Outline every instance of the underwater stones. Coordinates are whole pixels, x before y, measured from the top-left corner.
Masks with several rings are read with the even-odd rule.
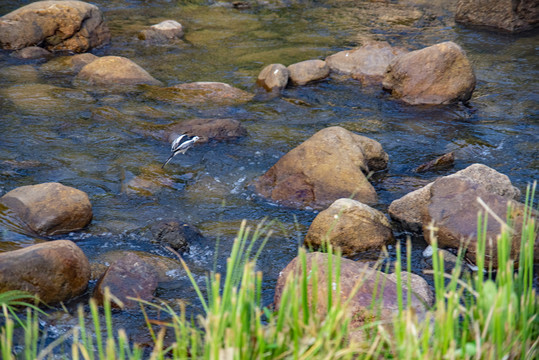
[[[423,233],[428,244],[432,242],[430,228],[431,222],[436,229],[435,234],[439,248],[458,248],[464,245],[466,250],[465,257],[475,264],[477,253],[477,214],[481,211],[485,212],[484,207],[478,202],[479,198],[489,207],[490,211],[505,221],[508,213],[508,205],[511,204],[511,211],[509,215],[512,220],[512,229],[510,243],[510,257],[518,262],[520,250],[523,216],[525,210],[524,205],[489,191],[484,187],[474,182],[470,178],[456,176],[440,178],[434,182],[430,188],[430,200],[428,205],[422,208],[421,218],[423,226]],[[497,256],[497,242],[502,230],[501,224],[490,214],[487,222],[485,259],[486,267],[490,264],[496,269],[498,265]],[[535,260],[539,259],[539,249],[536,245],[534,254]]]
[[[161,82],[152,77],[147,71],[132,61],[124,57],[114,56],[104,56],[93,60],[82,68],[75,78],[75,82],[99,86],[111,86],[134,85],[144,84],[151,85],[161,85]]]
[[[186,83],[164,88],[153,87],[144,94],[149,98],[157,100],[185,106],[197,106],[201,105],[210,106],[230,106],[245,103],[251,100],[254,95],[247,92],[224,83],[216,82],[196,82],[192,83]]]
[[[374,140],[353,133],[340,127],[329,127],[318,132],[297,147],[286,154],[263,175],[254,181],[255,190],[262,196],[289,207],[300,208],[310,207],[316,209],[324,209],[337,199],[350,197],[367,204],[377,203],[377,196],[375,190],[368,181],[364,173],[380,170],[387,166],[388,156],[383,150],[381,145]]]
[[[458,0],[455,16],[455,21],[462,24],[476,26],[485,26],[515,33],[533,29],[539,25],[539,3],[535,0]]]
[[[130,297],[148,301],[153,298],[153,294],[157,288],[158,284],[158,277],[155,273],[155,269],[140,257],[131,252],[127,252],[120,258],[110,265],[98,282],[94,290],[93,296],[102,306],[105,294],[105,289],[108,287],[111,293],[123,303],[125,307],[131,308],[139,306],[138,301],[129,299]],[[111,306],[118,307],[113,301]]]
[[[288,83],[289,77],[289,70],[284,65],[280,64],[270,64],[263,69],[259,74],[257,80],[257,84],[265,89],[265,90],[270,92],[275,91],[281,91],[285,88]]]
[[[381,250],[383,246],[387,245],[394,242],[394,237],[391,229],[391,225],[383,213],[357,201],[343,198],[337,200],[328,208],[320,212],[312,222],[304,241],[305,247],[317,249],[323,248],[325,244],[329,243],[335,248],[340,248],[343,256],[352,256],[365,251],[374,250]]]
[[[400,99],[409,104],[445,104],[469,100],[475,87],[476,79],[470,63],[463,50],[456,44],[452,42],[445,42],[425,48],[400,55],[394,58],[389,65],[383,81],[383,87],[395,97]]]
[[[16,51],[12,53],[12,56],[18,59],[25,60],[44,60],[52,56],[52,53],[43,48],[36,46],[29,46]]]
[[[73,242],[66,240],[58,240],[38,244],[17,250],[0,253],[0,293],[11,290],[21,290],[37,296],[44,302],[50,304],[68,300],[83,293],[86,289],[90,278],[90,266],[88,260],[80,248]]]
[[[409,193],[391,203],[388,210],[390,217],[401,225],[404,230],[415,232],[422,232],[423,225],[421,217],[422,209],[429,204],[431,197],[430,188],[433,183],[430,183],[419,189]],[[465,177],[478,184],[486,188],[487,191],[509,199],[517,200],[520,196],[520,191],[512,185],[508,177],[485,165],[481,164],[473,164],[466,168],[446,177]]]
[[[0,48],[13,50],[17,50],[30,46],[38,45],[50,51],[66,50],[76,52],[85,52],[93,48],[107,43],[110,39],[110,33],[104,21],[102,13],[97,6],[80,1],[38,1],[22,7],[0,18]]]
[[[342,302],[350,301],[346,308],[351,319],[350,326],[350,337],[357,340],[363,336],[362,331],[358,329],[363,325],[378,319],[378,309],[374,303],[380,303],[379,313],[380,320],[391,322],[398,311],[398,295],[396,281],[382,272],[368,268],[363,264],[344,258],[338,260],[334,257],[331,262],[341,261],[340,280],[340,294],[335,292],[333,296],[340,296]],[[329,286],[328,281],[328,264],[329,254],[315,252],[306,254],[306,273],[310,274],[316,270],[316,276],[308,276],[318,280],[316,288],[317,294],[313,294],[313,281],[307,281],[307,287],[309,307],[314,306],[317,313],[323,315],[327,313],[328,307],[327,301],[328,297],[327,292],[328,288],[336,289],[336,284]],[[301,262],[297,256],[280,272],[275,291],[274,302],[276,309],[280,308],[284,288],[288,279],[293,276],[299,279],[302,269]],[[414,287],[417,283],[413,283],[411,301],[410,305],[419,319],[424,319],[428,307],[424,305],[430,299],[424,299],[416,295],[429,290],[422,285],[417,292]],[[362,284],[351,299],[351,294],[358,282]],[[404,295],[407,291],[407,283],[403,280],[402,291]],[[407,307],[408,297],[404,296],[403,301]],[[311,304],[316,295],[316,305]],[[335,272],[333,278],[335,282]],[[374,299],[373,294],[377,294]]]
[[[329,74],[329,68],[325,61],[321,60],[308,60],[290,65],[287,68],[289,72],[289,78],[292,84],[297,85],[304,85],[308,83],[326,78]]]
[[[441,156],[440,156],[435,159],[421,165],[417,167],[414,171],[418,173],[423,172],[440,170],[446,168],[453,166],[455,157],[454,152],[450,152]]]
[[[153,25],[146,29],[143,29],[138,35],[139,40],[144,40],[152,44],[159,44],[171,42],[182,38],[184,34],[183,28],[181,24],[174,20],[166,20],[154,25]]]
[[[43,183],[36,185],[22,186],[10,191],[0,198],[0,202],[15,212],[31,231],[42,236],[50,236],[67,233],[81,229],[88,225],[92,218],[92,207],[87,194],[80,190],[57,183]]]
[[[381,83],[384,77],[387,68],[392,59],[398,55],[405,53],[405,51],[399,48],[393,48],[386,42],[371,42],[357,49],[342,51],[332,55],[326,58],[326,62],[333,73],[350,76],[360,81],[365,85]]]
[[[204,238],[200,231],[197,228],[190,224],[173,220],[168,220],[166,221],[161,221],[156,223],[151,226],[151,232],[153,236],[153,241],[154,241],[163,245],[168,245],[173,249],[180,252],[185,252],[189,250],[190,244],[199,242]]]
[[[190,119],[192,120],[183,121],[176,123],[170,126],[165,133],[165,140],[171,143],[179,134],[186,134],[190,136],[199,136],[200,138],[196,143],[205,143],[211,140],[214,141],[223,141],[234,140],[247,135],[247,131],[240,121],[233,119]]]
[[[76,74],[86,65],[95,60],[100,58],[90,53],[85,53],[81,54],[77,54],[72,56],[65,56],[57,57],[48,61],[40,67],[40,72],[59,74],[70,74],[68,75]]]

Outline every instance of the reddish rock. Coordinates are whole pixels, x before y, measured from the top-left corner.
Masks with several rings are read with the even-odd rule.
[[[383,87],[391,92],[393,96],[400,99],[409,104],[445,104],[469,100],[475,87],[476,79],[470,63],[463,50],[456,44],[452,42],[444,42],[419,50],[414,51],[398,56],[392,60],[387,69],[383,82]]]
[[[57,240],[30,246],[23,249],[5,252],[0,254],[0,293],[11,290],[19,290],[28,292],[37,296],[44,302],[50,304],[68,300],[83,293],[86,289],[90,278],[90,266],[88,260],[80,248],[73,242],[66,240]]]
[[[285,155],[263,175],[254,181],[255,189],[260,195],[286,206],[298,208],[310,207],[317,209],[324,209],[337,199],[350,197],[367,204],[374,204],[377,200],[376,192],[365,176],[369,172],[383,169],[387,165],[388,157],[379,143],[371,139],[353,133],[340,127],[330,127],[320,131]]]
[[[158,285],[158,277],[155,272],[155,269],[140,257],[132,253],[126,253],[124,256],[112,263],[96,285],[93,296],[97,300],[99,304],[103,303],[106,286],[110,289],[111,294],[120,300],[127,307],[136,307],[140,304],[134,300],[128,299],[129,297],[138,298],[148,301],[153,298],[153,294]],[[113,302],[112,306],[117,306]]]
[[[435,159],[421,165],[415,169],[415,172],[424,172],[442,169],[444,168],[451,167],[454,163],[454,154],[455,153],[451,152],[438,157]]]
[[[381,272],[368,268],[364,264],[341,258],[340,285],[341,289],[340,294],[334,293],[333,298],[340,296],[342,302],[350,301],[347,310],[351,319],[350,328],[350,337],[357,340],[361,338],[362,332],[359,328],[363,325],[378,319],[378,314],[383,322],[391,322],[398,311],[397,285],[393,278]],[[321,315],[326,315],[328,308],[328,282],[328,254],[322,253],[307,253],[306,270],[308,274],[313,272],[313,263],[317,273],[317,295],[316,312]],[[284,288],[288,278],[294,274],[298,277],[301,271],[301,264],[296,256],[279,275],[275,291],[274,304],[278,310]],[[424,319],[427,308],[426,304],[429,300],[416,295],[428,290],[421,283],[413,282],[411,301],[410,305],[419,319]],[[309,306],[312,307],[313,290],[311,280],[307,286]],[[403,281],[402,288],[404,306],[407,306],[407,283]],[[350,299],[352,291],[358,282],[362,284],[356,294]],[[332,287],[336,291],[337,280],[333,278],[334,283]],[[373,302],[379,303],[380,307],[375,306],[373,311]],[[421,285],[419,289],[416,289],[417,283]],[[333,264],[338,260],[334,257]],[[378,295],[373,299],[374,293]],[[309,276],[310,280],[315,276]]]
[[[75,52],[85,52],[95,47],[108,43],[110,39],[110,33],[104,21],[102,13],[97,6],[80,1],[38,1],[22,7],[0,18],[0,48],[15,50],[30,46],[39,45],[50,51],[67,50]]]
[[[77,189],[63,185],[59,183],[44,183],[36,185],[23,186],[10,191],[0,198],[0,202],[15,212],[30,230],[40,235],[49,236],[61,234],[82,229],[89,224],[92,218],[92,209],[91,204],[86,193]]]

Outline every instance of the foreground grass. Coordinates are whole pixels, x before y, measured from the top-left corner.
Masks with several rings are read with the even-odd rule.
[[[460,260],[451,274],[444,274],[443,260],[434,242],[433,269],[435,288],[435,304],[424,321],[418,321],[414,313],[403,305],[410,291],[399,291],[399,310],[390,325],[376,320],[364,326],[364,340],[359,342],[350,339],[350,317],[346,310],[348,304],[339,298],[340,254],[330,256],[327,285],[337,287],[328,289],[328,312],[320,315],[316,310],[316,299],[308,300],[308,287],[317,288],[316,268],[307,273],[305,251],[301,249],[298,254],[303,269],[298,276],[290,278],[283,292],[281,304],[276,311],[261,306],[262,273],[256,271],[256,261],[267,238],[261,240],[262,226],[257,227],[252,235],[243,223],[232,250],[224,279],[218,272],[208,275],[206,286],[208,295],[204,295],[185,264],[185,268],[204,310],[195,320],[187,319],[184,306],[178,313],[166,304],[140,302],[154,343],[153,349],[144,351],[131,343],[123,329],[115,330],[112,321],[110,302],[115,300],[109,293],[101,317],[96,302],[89,302],[93,326],[85,325],[83,309],[79,309],[79,326],[45,348],[40,347],[37,309],[29,308],[24,322],[13,311],[17,297],[0,297],[3,315],[0,337],[2,359],[33,359],[58,358],[58,347],[69,350],[61,357],[71,359],[199,359],[483,359],[537,359],[539,355],[539,299],[533,286],[533,250],[537,235],[535,220],[528,207],[523,227],[520,258],[517,266],[509,257],[511,224],[504,224],[498,245],[498,263],[502,264],[493,278],[493,272],[484,272],[487,211],[479,216],[478,225],[479,242],[477,259],[479,271],[465,280],[461,277],[462,265]],[[156,330],[146,312],[151,307],[168,313],[170,320]],[[14,329],[21,326],[24,333],[24,347],[15,347],[13,343]],[[397,285],[409,283],[401,274],[400,248],[396,265]],[[173,334],[173,341],[164,342],[166,329]],[[532,195],[535,191],[528,191],[527,204],[533,204]],[[410,249],[409,245],[406,266],[410,270]],[[254,254],[256,241],[263,243]]]

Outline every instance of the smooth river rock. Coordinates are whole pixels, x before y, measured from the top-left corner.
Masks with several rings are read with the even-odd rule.
[[[476,79],[471,65],[463,50],[456,44],[452,42],[445,42],[398,56],[392,60],[387,69],[383,82],[383,87],[391,92],[393,96],[400,99],[409,104],[445,104],[469,100],[475,87]]]
[[[515,33],[533,29],[539,25],[539,2],[536,0],[458,0],[455,16],[455,21],[464,25],[483,26],[510,32]]]
[[[153,241],[165,246],[169,246],[173,249],[179,252],[185,252],[189,250],[190,244],[199,242],[204,238],[199,229],[192,225],[184,222],[173,220],[163,220],[151,225],[151,232],[153,237]]]
[[[424,236],[428,243],[432,243],[430,227],[432,223],[436,229],[435,234],[439,248],[459,248],[463,243],[466,250],[466,258],[476,264],[477,250],[477,216],[480,211],[484,213],[486,209],[476,200],[480,198],[489,207],[491,211],[504,221],[506,220],[508,205],[511,204],[512,209],[510,215],[512,219],[514,230],[510,236],[510,257],[518,262],[520,251],[520,245],[523,217],[525,210],[525,205],[489,191],[484,187],[474,182],[469,178],[456,176],[440,178],[434,182],[430,188],[430,200],[428,205],[423,207],[421,216]],[[486,246],[485,261],[486,266],[492,264],[493,268],[498,268],[497,249],[498,237],[502,230],[502,226],[493,216],[489,215],[486,231],[487,242]],[[536,244],[534,252],[535,261],[539,261],[539,244]]]
[[[287,86],[289,79],[289,72],[288,68],[281,64],[270,64],[263,69],[259,74],[257,78],[257,84],[265,89],[265,90],[270,92],[275,91],[281,91]]]
[[[327,77],[330,71],[328,66],[325,61],[321,60],[308,60],[297,63],[288,66],[289,76],[290,82],[295,85],[304,85],[310,82],[321,80]]]
[[[381,144],[374,140],[353,133],[341,127],[334,126],[321,130],[301,144],[286,154],[262,176],[254,181],[255,190],[262,196],[288,207],[324,209],[337,199],[350,197],[367,204],[374,204],[377,200],[376,192],[365,176],[369,172],[383,169],[387,166],[388,156],[383,150]]]
[[[22,186],[10,191],[0,198],[0,202],[15,212],[30,230],[39,235],[44,236],[50,236],[67,233],[81,229],[88,225],[92,218],[92,207],[87,194],[80,190],[57,183],[44,183],[36,185]]]
[[[365,85],[369,85],[380,84],[384,77],[387,68],[390,62],[398,55],[405,53],[404,49],[391,47],[387,42],[373,42],[356,49],[341,51],[326,58],[326,62],[333,73],[349,76],[361,81]]]
[[[132,61],[124,57],[114,56],[106,56],[93,60],[82,68],[75,78],[75,82],[85,84],[101,86],[111,86],[134,85],[144,84],[151,85],[161,85],[161,82],[152,77],[147,71]]]
[[[13,50],[17,50],[30,46],[40,46],[50,51],[66,50],[80,53],[102,45],[108,43],[110,39],[110,33],[104,21],[102,13],[97,6],[81,1],[37,1],[22,7],[0,18],[0,48]]]
[[[418,233],[422,232],[423,225],[421,215],[424,207],[429,205],[431,197],[430,188],[433,183],[430,183],[423,187],[407,194],[401,198],[394,201],[390,204],[388,211],[391,218],[400,224],[404,230]],[[508,199],[518,200],[520,196],[520,191],[512,185],[510,179],[506,176],[487,166],[482,164],[473,164],[466,168],[446,177],[465,177],[476,183],[485,187],[487,191],[499,195]]]
[[[333,293],[334,298],[340,295],[341,302],[350,301],[347,310],[351,319],[350,326],[350,338],[357,340],[361,339],[363,335],[362,330],[358,329],[363,325],[377,320],[377,308],[372,312],[373,302],[380,302],[380,321],[391,322],[398,311],[397,285],[394,278],[379,271],[368,268],[364,264],[341,258],[340,285],[341,289],[340,294]],[[308,274],[313,272],[315,267],[318,281],[317,286],[317,302],[315,306],[316,312],[321,315],[326,315],[328,308],[328,254],[315,252],[306,255],[306,270]],[[422,282],[412,281],[412,287],[411,306],[420,320],[425,318],[425,314],[428,308],[427,304],[432,303],[432,295]],[[298,277],[301,270],[301,263],[297,256],[280,272],[275,291],[274,303],[276,308],[279,309],[284,288],[288,278],[292,276]],[[308,281],[307,287],[309,306],[312,306],[313,290],[312,281]],[[402,286],[403,296],[403,304],[407,307],[407,284],[404,280]],[[358,282],[362,283],[356,294],[350,299],[350,294]],[[420,297],[420,293],[425,293],[426,298]],[[333,284],[332,288],[336,290],[336,284]],[[334,265],[336,260],[335,256],[332,261]],[[308,276],[312,279],[315,276]],[[374,298],[374,293],[378,295]]]
[[[44,302],[50,304],[68,300],[83,293],[86,289],[90,278],[90,266],[88,260],[80,248],[73,242],[66,240],[57,240],[34,245],[18,250],[11,251],[0,254],[0,293],[11,290],[18,290],[25,291],[38,296]]]
[[[384,214],[358,201],[350,199],[338,199],[328,208],[320,212],[313,221],[310,226],[304,241],[305,247],[317,249],[322,248],[329,242],[335,248],[340,248],[343,256],[352,256],[365,251],[374,250],[381,250],[382,247],[394,242],[394,238],[390,224]]]
[[[168,102],[179,105],[188,106],[230,106],[245,103],[251,100],[254,95],[225,83],[215,82],[196,82],[192,83],[186,83],[164,88],[158,87],[153,87],[144,94],[150,99]]]
[[[183,26],[175,20],[166,20],[154,25],[153,25],[148,28],[141,31],[138,36],[139,40],[144,40],[152,44],[156,44],[169,43],[182,38],[184,34]]]

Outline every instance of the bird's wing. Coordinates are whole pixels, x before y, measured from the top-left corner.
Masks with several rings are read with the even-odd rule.
[[[178,149],[181,145],[182,144],[182,140],[187,136],[186,134],[182,134],[173,141],[171,145],[171,151],[173,152]]]

